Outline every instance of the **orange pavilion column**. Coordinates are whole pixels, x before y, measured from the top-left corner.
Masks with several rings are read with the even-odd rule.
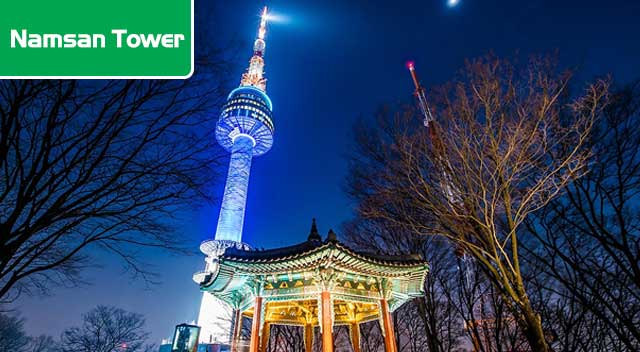
[[[360,352],[360,329],[359,324],[356,320],[350,324],[350,332],[353,349],[354,352]]]
[[[321,294],[322,314],[321,320],[322,328],[322,352],[333,352],[333,320],[331,314],[332,314],[331,299],[329,291],[323,290]]]
[[[250,344],[249,352],[259,352],[260,338],[261,318],[261,314],[263,301],[263,297],[257,296],[255,298],[252,326]]]
[[[305,352],[312,352],[313,344],[313,327],[314,326],[309,323],[304,326],[304,336],[305,348]]]
[[[233,332],[231,348],[231,352],[239,352],[239,343],[242,327],[242,313],[240,309],[235,309],[234,312],[234,328]]]
[[[383,326],[385,338],[385,352],[397,352],[397,348],[393,324],[390,313],[388,303],[386,298],[382,298],[380,302],[381,308],[381,313],[383,322]]]

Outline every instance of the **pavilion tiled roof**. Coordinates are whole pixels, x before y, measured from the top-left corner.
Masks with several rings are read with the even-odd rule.
[[[313,300],[318,290],[315,276],[326,270],[336,285],[334,293],[343,299],[372,303],[380,297],[382,291],[374,286],[386,281],[391,290],[388,302],[392,311],[407,301],[423,294],[424,281],[429,269],[429,263],[418,255],[385,255],[356,250],[341,242],[332,230],[324,240],[319,234],[314,220],[307,240],[301,243],[285,247],[263,250],[229,247],[217,259],[213,271],[194,274],[194,280],[200,284],[202,290],[210,292],[231,305],[241,307],[249,307],[251,303],[250,298],[257,282],[261,282],[266,287],[274,287],[265,292],[269,300]]]
[[[232,248],[227,249],[221,258],[224,261],[232,261],[261,263],[268,262],[276,262],[295,259],[307,256],[326,249],[332,247],[342,250],[362,260],[368,261],[372,264],[398,266],[423,266],[427,262],[419,255],[389,255],[375,254],[351,249],[346,245],[336,239],[329,238],[324,241],[318,240],[310,240],[290,246],[265,250],[253,250],[249,251]]]

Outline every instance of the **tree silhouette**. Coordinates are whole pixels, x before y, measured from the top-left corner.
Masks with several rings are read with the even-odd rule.
[[[56,283],[76,281],[82,268],[89,263],[89,250],[102,249],[119,256],[133,272],[151,281],[150,271],[133,254],[138,247],[150,247],[184,251],[184,240],[176,233],[173,222],[178,212],[187,206],[196,205],[210,194],[207,190],[214,178],[219,157],[212,132],[216,120],[213,116],[224,99],[225,84],[219,73],[202,69],[202,74],[183,81],[156,80],[82,81],[0,81],[0,299],[7,301],[26,290],[46,290]]]
[[[377,126],[363,126],[356,131],[357,151],[352,159],[348,191],[359,201],[358,212],[363,218],[384,220],[417,234],[440,236],[450,241],[461,251],[472,258],[498,293],[534,351],[547,351],[548,347],[539,314],[532,306],[523,277],[520,252],[525,220],[556,197],[575,179],[585,174],[590,151],[585,147],[593,125],[605,104],[609,82],[599,81],[588,87],[582,95],[570,99],[567,89],[571,74],[558,71],[552,60],[535,58],[525,69],[519,71],[507,61],[491,56],[469,62],[460,77],[441,89],[435,107],[436,120],[427,128],[417,126],[419,119],[411,109],[380,119]]]
[[[153,350],[154,346],[145,345],[148,335],[144,330],[145,320],[140,314],[127,312],[118,308],[102,306],[98,306],[83,316],[83,326],[70,328],[64,331],[61,337],[61,352],[149,352]]]

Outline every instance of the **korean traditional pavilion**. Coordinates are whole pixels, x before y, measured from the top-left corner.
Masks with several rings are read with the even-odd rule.
[[[235,247],[227,248],[207,270],[194,276],[202,291],[209,292],[228,304],[234,309],[234,323],[231,351],[238,352],[242,317],[253,318],[249,352],[265,351],[270,333],[270,327],[274,324],[299,326],[304,328],[305,346],[306,352],[312,351],[315,326],[320,328],[323,352],[334,352],[333,329],[336,325],[348,325],[354,352],[360,352],[360,337],[359,324],[375,320],[379,321],[385,340],[385,351],[397,352],[391,313],[406,302],[423,294],[424,281],[430,266],[419,256],[387,256],[364,253],[350,249],[339,241],[332,230],[324,241],[319,234],[314,220],[307,241],[293,246],[267,250],[250,250]]]

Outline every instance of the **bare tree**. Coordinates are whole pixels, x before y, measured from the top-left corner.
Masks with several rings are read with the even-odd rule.
[[[334,348],[334,352],[353,352],[354,350],[351,338],[350,336],[349,327],[345,325],[335,325],[333,334]]]
[[[149,279],[149,271],[136,260],[135,249],[150,247],[182,250],[184,241],[174,230],[173,221],[180,210],[207,198],[219,156],[213,136],[216,109],[224,99],[225,83],[222,72],[202,68],[202,73],[187,80],[51,81],[22,80],[0,81],[0,299],[8,301],[24,290],[45,289],[58,282],[75,282],[81,269],[87,264],[89,250],[102,249],[121,257],[132,271]]]
[[[589,143],[592,153],[588,173],[568,187],[564,195],[554,200],[529,223],[529,229],[537,240],[527,247],[533,263],[551,281],[542,285],[542,294],[559,303],[552,306],[549,312],[558,341],[559,349],[575,351],[580,350],[638,350],[640,346],[640,220],[637,208],[640,197],[640,132],[637,127],[640,122],[640,83],[636,82],[615,92],[609,105],[595,127]]]
[[[303,351],[305,350],[304,341],[304,332],[303,328],[299,326],[281,325],[273,324],[270,328],[270,334],[266,351],[271,352]]]
[[[388,255],[394,255],[421,254],[430,264],[430,270],[425,282],[425,296],[406,305],[397,316],[395,327],[398,331],[396,335],[399,340],[399,350],[404,351],[427,351],[434,352],[455,350],[461,344],[463,322],[455,306],[456,302],[450,299],[451,292],[456,290],[455,282],[450,279],[456,276],[457,268],[450,244],[441,238],[433,237],[418,236],[383,219],[373,220],[358,218],[344,225],[344,231],[347,241],[355,248],[360,250]]]
[[[128,312],[118,308],[102,306],[98,306],[83,316],[83,323],[81,327],[76,327],[70,328],[64,331],[61,337],[61,352],[134,352],[149,351],[153,350],[154,346],[145,345],[149,333],[144,331],[145,319],[139,314]]]
[[[30,341],[30,339],[24,331],[24,321],[18,317],[4,314],[0,314],[0,352],[27,352]]]
[[[24,327],[24,320],[17,316],[4,314],[0,314],[0,352],[57,352],[58,345],[52,337],[43,335],[36,337],[29,337],[26,333]]]
[[[507,310],[503,298],[488,281],[481,270],[469,259],[464,257],[459,259],[459,271],[457,277],[458,284],[455,289],[450,291],[450,299],[454,302],[453,306],[457,308],[464,323],[464,329],[475,351],[482,352],[520,351],[525,350],[527,344],[519,327],[516,323],[511,312]]]
[[[425,331],[424,325],[425,321],[424,317],[418,309],[417,302],[412,302],[406,304],[398,309],[394,314],[394,327],[396,330],[396,336],[398,344],[398,350],[404,352],[433,351],[429,346],[429,338]],[[446,331],[442,325],[442,329],[439,331]]]
[[[567,88],[570,81],[570,73],[559,73],[552,60],[534,60],[520,73],[508,62],[491,56],[469,62],[459,79],[442,88],[436,104],[437,122],[432,123],[428,129],[417,127],[414,121],[419,120],[411,110],[396,114],[390,119],[381,119],[377,128],[362,128],[357,132],[358,149],[352,161],[352,170],[349,182],[350,193],[359,201],[358,212],[363,218],[383,219],[418,234],[443,236],[472,258],[499,294],[534,351],[547,351],[548,347],[538,312],[532,306],[524,283],[519,251],[524,221],[564,190],[571,181],[584,174],[589,154],[585,146],[593,124],[604,104],[609,84],[601,80],[589,86],[581,96],[569,100]]]
[[[361,324],[360,325],[361,349],[362,352],[379,352],[384,350],[384,340],[380,326],[379,321],[371,321]]]
[[[394,313],[399,347],[399,351],[457,351],[463,349],[465,342],[479,352],[521,350],[525,342],[519,328],[514,322],[513,316],[506,309],[501,296],[495,291],[482,272],[468,256],[458,253],[448,242],[440,237],[414,235],[401,229],[394,229],[392,224],[359,218],[346,224],[344,228],[347,240],[355,248],[366,251],[400,255],[419,252],[430,262],[430,270],[425,283],[425,296],[402,307],[398,312]]]
[[[31,338],[28,350],[28,352],[59,352],[60,350],[57,342],[51,336],[41,335],[40,336]]]

